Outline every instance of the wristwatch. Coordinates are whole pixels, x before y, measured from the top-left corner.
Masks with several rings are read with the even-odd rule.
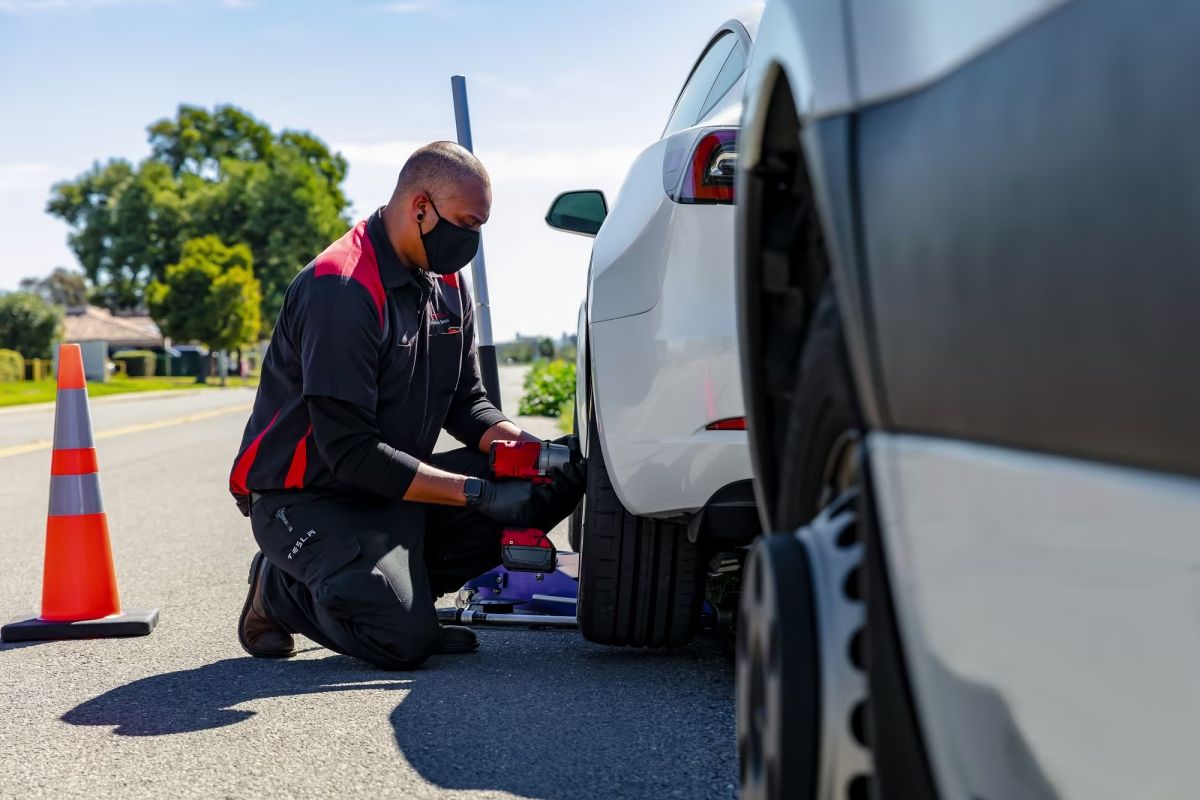
[[[474,477],[469,477],[464,481],[463,491],[466,507],[473,507],[478,504],[482,494],[483,482],[481,479]]]

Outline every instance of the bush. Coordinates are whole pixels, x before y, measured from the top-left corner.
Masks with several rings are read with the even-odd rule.
[[[156,369],[156,352],[145,350],[116,351],[112,356],[113,362],[124,362],[126,373],[129,377],[154,377]]]
[[[25,369],[23,356],[14,350],[0,349],[0,383],[23,382]]]
[[[573,396],[563,401],[560,406],[558,423],[558,427],[562,433],[567,434],[578,433],[574,428],[575,422],[574,418],[575,406],[575,398]]]
[[[575,392],[575,363],[561,360],[535,362],[524,381],[525,394],[520,400],[518,412],[521,415],[538,415],[550,417],[558,417],[568,400],[573,400]]]
[[[51,358],[54,341],[59,338],[63,313],[61,309],[51,305],[36,295],[20,292],[16,292],[0,297],[0,348],[16,351],[28,358]]]

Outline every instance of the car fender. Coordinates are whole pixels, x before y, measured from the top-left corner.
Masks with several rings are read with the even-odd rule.
[[[586,300],[580,304],[577,317],[575,408],[576,435],[579,439],[582,453],[586,456],[588,452],[588,417],[590,405],[588,332],[587,317],[587,305]]]

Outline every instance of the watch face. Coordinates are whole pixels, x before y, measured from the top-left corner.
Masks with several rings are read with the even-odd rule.
[[[481,493],[481,481],[477,478],[468,478],[464,484],[464,496],[470,499],[477,499]]]

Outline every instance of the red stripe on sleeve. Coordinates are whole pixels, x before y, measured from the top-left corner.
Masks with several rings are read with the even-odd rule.
[[[352,279],[365,287],[373,301],[382,328],[386,297],[374,248],[366,231],[366,220],[362,220],[336,242],[329,246],[315,261],[314,277],[336,275],[344,279]]]
[[[304,479],[307,463],[307,452],[306,441],[312,430],[311,424],[296,447],[286,476],[284,489],[301,489],[304,485]]]
[[[235,494],[249,494],[249,489],[245,486],[248,474],[256,458],[262,439],[275,423],[281,412],[277,411],[270,422],[263,431],[258,434],[239,458],[230,477],[230,489]]]

